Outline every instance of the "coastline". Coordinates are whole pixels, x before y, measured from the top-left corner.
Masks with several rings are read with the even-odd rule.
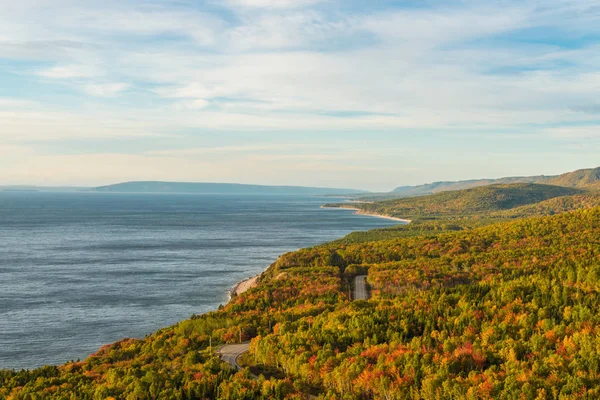
[[[243,280],[236,283],[228,292],[229,302],[233,297],[238,296],[252,288],[256,287],[258,284],[258,280],[262,273],[257,275]]]
[[[255,287],[258,285],[258,281],[262,274],[262,273],[259,274],[240,281],[235,284],[232,288],[228,290],[228,301],[231,301],[232,298],[238,296]],[[372,213],[367,212],[355,207],[328,207],[324,205],[321,205],[320,208],[335,209],[340,209],[354,211],[356,215],[361,215],[385,219],[401,222],[407,224],[412,222],[411,220],[388,216],[387,215]],[[268,267],[264,270],[268,269]]]
[[[408,224],[412,222],[412,220],[405,219],[389,216],[387,215],[368,212],[356,207],[346,207],[342,206],[334,207],[329,207],[322,204],[321,208],[331,209],[354,210],[356,215],[362,215],[380,218],[401,222]]]
[[[230,302],[234,297],[239,296],[251,289],[259,286],[262,279],[266,274],[263,273],[271,266],[266,266],[263,270],[259,267],[256,275],[252,276],[247,272],[245,275],[243,272],[235,279],[240,281],[231,281],[227,284],[223,285],[221,289],[221,300],[215,299],[215,306],[200,314],[216,311],[218,310],[221,302],[225,305]],[[142,337],[140,336],[150,334],[153,332],[169,325],[168,323],[158,325],[150,331],[144,332],[138,335],[121,335],[124,337]],[[61,365],[66,359],[58,359],[55,361],[44,361],[44,365]],[[83,359],[91,354],[91,350],[85,350],[83,352],[74,356],[75,357]],[[319,215],[319,200],[316,202],[311,204],[311,208],[316,209],[315,214]],[[369,223],[363,220],[362,224],[379,226],[382,225],[373,222]],[[290,251],[294,251],[311,246],[310,244],[305,246],[301,246],[296,249]],[[108,344],[113,343],[114,339],[109,339],[103,342]],[[353,232],[361,228],[351,227],[349,230]],[[42,364],[36,364],[30,368],[38,368]],[[381,218],[394,219],[394,218],[382,216],[375,216]],[[335,215],[330,218],[333,220],[337,220]],[[328,240],[336,240],[338,237],[334,237]],[[187,315],[193,315],[196,313],[192,311],[193,312]],[[375,228],[366,228],[370,230]],[[348,222],[351,226],[352,222]],[[236,300],[241,302],[241,299]],[[2,368],[0,365],[0,371]],[[322,242],[326,243],[327,241]]]

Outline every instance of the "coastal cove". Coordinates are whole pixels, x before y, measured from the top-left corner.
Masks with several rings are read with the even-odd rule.
[[[0,368],[30,368],[85,358],[103,345],[127,337],[141,337],[196,314],[208,312],[227,302],[227,293],[235,283],[260,273],[283,253],[337,239],[353,231],[397,225],[395,221],[322,209],[323,197],[263,196],[157,195],[98,193],[32,193],[2,192],[0,196],[0,255],[4,261],[0,271],[3,283],[0,289]]]
[[[391,221],[400,222],[403,224],[407,224],[413,222],[410,220],[374,213],[370,213],[355,207],[347,206],[336,206],[320,205],[321,209],[350,211],[354,211],[354,215],[362,216],[385,219]],[[238,282],[229,290],[229,297],[241,295],[243,293],[257,286],[263,270],[261,273]]]
[[[381,218],[393,221],[401,222],[405,224],[411,223],[412,220],[401,218],[391,216],[379,213],[369,212],[351,205],[346,206],[345,204],[337,205],[329,205],[327,204],[320,207],[324,209],[342,210],[346,210],[355,211],[354,215],[361,215],[365,216]]]

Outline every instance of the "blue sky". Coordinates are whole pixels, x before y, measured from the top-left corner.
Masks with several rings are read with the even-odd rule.
[[[576,0],[428,1],[254,0],[174,1],[0,0],[0,184],[95,185],[132,180],[170,180],[312,185],[388,190],[397,186],[443,180],[559,173],[600,164],[600,1]]]

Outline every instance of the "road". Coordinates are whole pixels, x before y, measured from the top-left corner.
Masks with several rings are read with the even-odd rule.
[[[218,353],[222,359],[236,369],[240,369],[242,368],[237,361],[238,357],[249,350],[249,342],[245,342],[247,343],[223,345],[218,351]],[[353,298],[355,300],[368,300],[368,291],[366,287],[366,275],[355,276],[355,284]]]
[[[249,342],[245,343],[226,345],[222,346],[218,351],[224,361],[230,364],[233,368],[238,369],[242,368],[237,362],[237,358],[241,355],[249,350]]]
[[[367,300],[368,298],[368,292],[366,286],[366,280],[367,276],[365,275],[355,276],[355,281],[354,294],[353,299],[356,300]]]

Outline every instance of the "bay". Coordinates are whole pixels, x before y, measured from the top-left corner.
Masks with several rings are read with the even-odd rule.
[[[333,240],[353,231],[395,225],[399,222],[355,214],[351,211],[319,208],[321,204],[333,200],[318,197],[88,193],[0,192],[0,368],[32,368],[84,358],[105,344],[127,337],[140,337],[191,316],[216,309],[227,301],[227,292],[236,282],[259,273],[285,252]]]

